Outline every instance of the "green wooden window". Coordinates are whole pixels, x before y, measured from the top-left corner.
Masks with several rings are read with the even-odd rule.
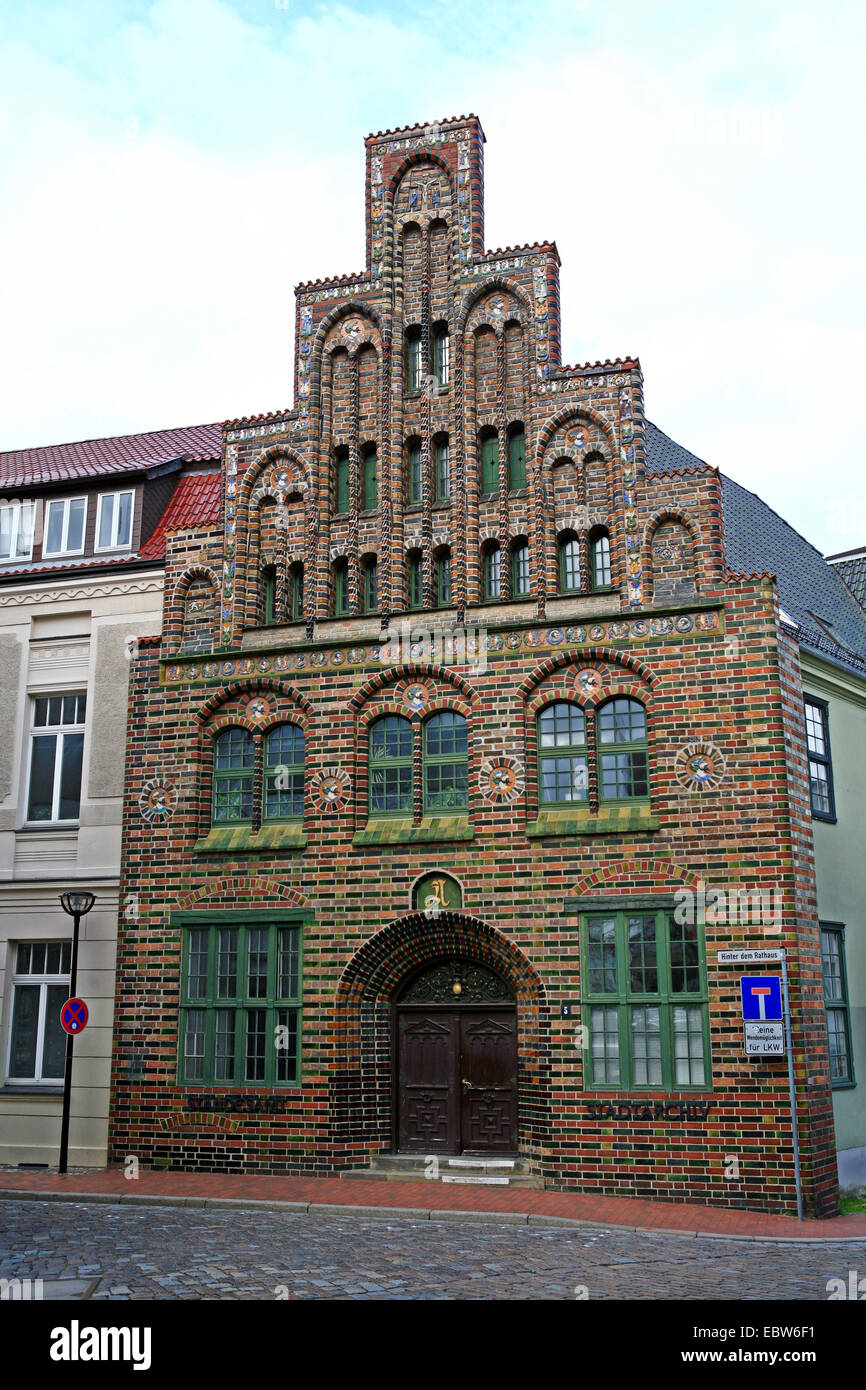
[[[580,588],[580,571],[579,542],[575,536],[567,536],[560,539],[559,544],[559,583],[561,592],[578,592]]]
[[[611,586],[610,542],[606,533],[601,533],[594,537],[591,544],[593,587],[597,589]]]
[[[407,335],[406,348],[407,370],[407,390],[412,391],[418,391],[422,388],[423,376],[423,349],[421,333],[420,329],[410,329]]]
[[[485,551],[483,558],[484,586],[484,598],[490,600],[500,599],[501,594],[501,554],[498,545],[491,547]]]
[[[583,1020],[589,1031],[584,1066],[585,1089],[658,1090],[705,1089],[711,1084],[708,1003],[704,943],[698,923],[677,923],[670,912],[635,911],[581,914],[581,965]]]
[[[449,606],[452,600],[451,579],[451,557],[449,552],[443,552],[437,559],[436,565],[438,605],[442,607]]]
[[[422,450],[420,444],[414,444],[409,447],[408,462],[408,501],[410,505],[419,504],[423,501],[422,466]]]
[[[416,551],[409,554],[409,568],[409,609],[420,609],[423,605],[423,583],[422,560],[420,553]]]
[[[368,561],[364,567],[363,574],[364,611],[368,613],[376,612],[378,605],[377,563],[375,558]]]
[[[303,730],[295,724],[285,724],[270,729],[264,738],[264,798],[263,819],[268,821],[302,820],[304,809],[304,776],[305,742]]]
[[[615,698],[600,706],[597,715],[599,754],[599,792],[601,800],[614,801],[645,799],[649,797],[646,711],[640,702],[625,698]]]
[[[588,800],[588,766],[585,716],[579,705],[569,702],[559,702],[542,708],[537,718],[540,799],[543,804],[566,804]]]
[[[522,426],[517,426],[510,431],[508,439],[509,471],[509,488],[513,490],[525,489],[527,485],[525,450],[525,434]]]
[[[275,623],[276,589],[276,575],[274,567],[266,567],[262,573],[262,587],[264,623],[268,625]]]
[[[530,592],[530,555],[528,543],[520,542],[512,550],[511,566],[512,596],[517,597],[527,596]]]
[[[335,602],[335,616],[344,616],[348,614],[349,608],[348,564],[346,560],[337,561],[334,568]]]
[[[814,818],[832,821],[836,820],[832,764],[830,749],[828,707],[826,702],[808,696],[805,701],[805,711],[810,784],[811,810]]]
[[[349,456],[348,449],[342,447],[336,452],[335,465],[335,509],[337,514],[347,513],[349,509],[350,490],[349,485]]]
[[[481,439],[481,488],[482,494],[491,494],[499,491],[499,455],[498,436],[494,434],[488,434]]]
[[[303,619],[303,564],[298,564],[291,567],[289,574],[289,613],[292,621],[299,621]]]
[[[247,729],[231,728],[218,735],[214,741],[213,804],[213,822],[221,824],[229,823],[250,824],[253,817],[254,748],[253,735]]]
[[[434,329],[433,344],[433,369],[437,386],[444,387],[449,383],[450,363],[450,341],[447,327],[441,326]]]
[[[442,502],[450,500],[451,492],[450,457],[450,447],[447,439],[436,443],[436,484],[435,491],[436,501]]]
[[[370,447],[365,450],[363,457],[363,510],[375,510],[378,503],[378,485],[377,452],[376,447]]]
[[[180,1081],[186,1084],[272,1087],[297,1083],[300,1075],[301,928],[263,920],[251,913],[249,920],[183,928]]]
[[[854,1081],[851,1045],[850,1018],[845,957],[844,929],[841,925],[821,925],[822,974],[829,1047],[831,1086],[853,1085]]]
[[[466,720],[462,715],[453,711],[444,711],[431,717],[424,723],[424,809],[426,814],[434,814],[445,811],[459,811],[468,809],[468,745]]]
[[[369,746],[369,807],[371,816],[411,815],[413,810],[413,733],[411,721],[401,716],[388,715],[378,720],[370,727]]]

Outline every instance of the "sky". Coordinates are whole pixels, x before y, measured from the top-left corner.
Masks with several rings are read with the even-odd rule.
[[[0,450],[206,422],[290,406],[295,285],[302,280],[363,270],[364,136],[371,132],[475,111],[485,129],[485,211],[488,248],[555,239],[561,256],[563,362],[573,364],[638,354],[644,371],[647,416],[677,441],[760,495],[826,554],[866,544],[866,496],[859,414],[866,364],[862,75],[866,53],[866,8],[862,4],[689,0],[574,0],[416,0],[415,4],[317,3],[294,0],[3,0],[0,4]]]

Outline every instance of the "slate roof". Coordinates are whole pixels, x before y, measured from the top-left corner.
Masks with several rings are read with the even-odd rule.
[[[727,566],[732,572],[768,572],[776,575],[780,604],[785,614],[794,621],[800,646],[860,675],[866,674],[866,612],[858,603],[835,566],[756,495],[722,473],[722,497]],[[709,466],[647,421],[648,473]]]
[[[217,460],[220,456],[221,442],[221,424],[190,426],[108,438],[0,452],[0,488],[35,486],[127,472],[142,471],[183,456],[192,462]]]
[[[169,532],[195,526],[210,526],[218,521],[220,505],[220,472],[215,472],[189,475],[180,479],[165,511],[150,538],[140,549],[140,559],[162,559],[166,552],[166,537]]]
[[[846,584],[862,607],[866,608],[866,550],[862,549],[852,552],[847,552],[837,555],[827,556],[828,561],[841,575]]]

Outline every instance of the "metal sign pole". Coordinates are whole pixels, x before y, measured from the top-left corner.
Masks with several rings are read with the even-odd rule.
[[[796,1100],[793,1055],[793,1048],[786,951],[782,947],[781,956],[783,999],[786,1033],[786,1044],[793,1143],[798,1220],[804,1221],[804,1214]]]
[[[58,1172],[66,1175],[68,1166],[68,1146],[70,1119],[73,1054],[73,1035],[67,1032],[60,1145]],[[76,912],[72,915],[74,921],[70,978],[70,998],[76,995],[80,918],[80,913]]]

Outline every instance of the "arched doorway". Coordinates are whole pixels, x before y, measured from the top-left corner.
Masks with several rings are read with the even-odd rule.
[[[516,998],[505,980],[492,968],[457,956],[429,963],[411,977],[400,992],[395,1007],[394,1047],[396,1094],[395,1148],[400,1152],[482,1155],[517,1153],[518,1141],[518,1066]]]

